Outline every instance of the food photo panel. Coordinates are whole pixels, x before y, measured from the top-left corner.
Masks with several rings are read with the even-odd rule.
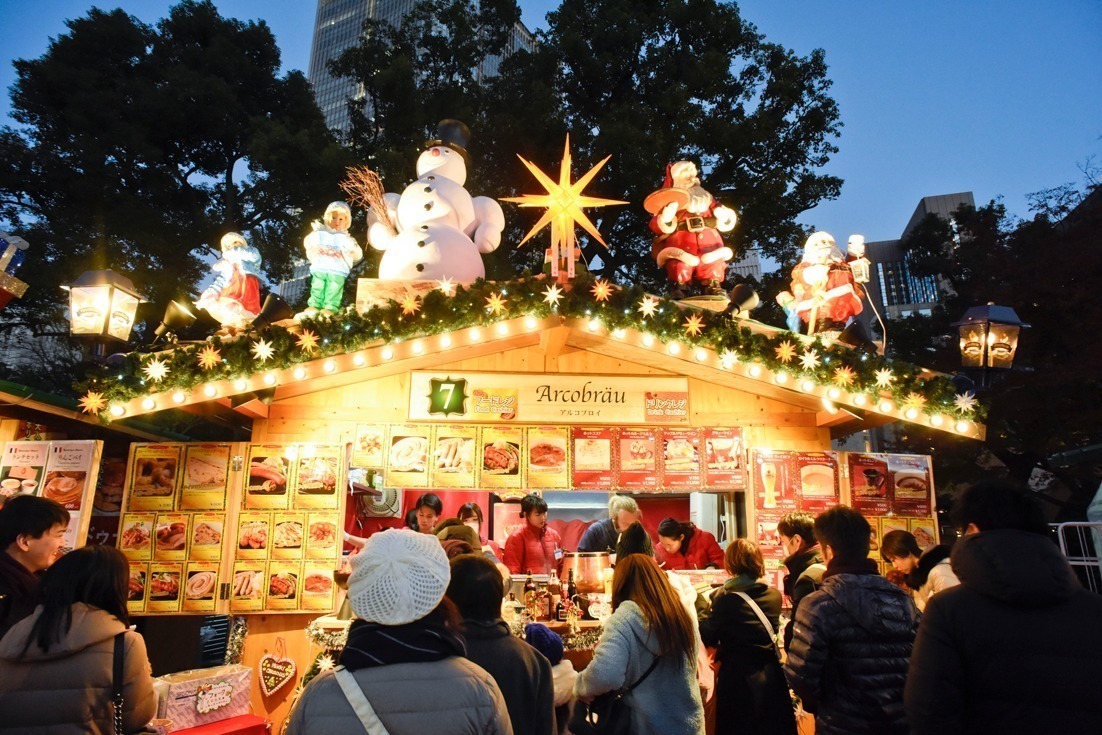
[[[663,486],[661,471],[660,451],[661,442],[659,429],[651,428],[625,428],[619,428],[619,487],[625,491],[638,492],[655,492],[661,490]]]
[[[702,431],[696,428],[684,429],[662,428],[663,453],[662,458],[665,490],[673,492],[688,492],[701,490],[702,474],[701,451],[704,446]]]
[[[226,497],[229,475],[231,446],[227,444],[188,444],[185,449],[183,474],[180,497],[180,508],[187,510],[224,510],[226,506]]]
[[[428,486],[429,474],[429,454],[431,425],[393,425],[390,433],[385,484],[389,487],[419,488]]]
[[[573,448],[573,487],[582,490],[613,490],[616,485],[614,458],[614,445],[615,433],[612,428],[591,428],[574,426],[572,430]]]
[[[245,509],[288,509],[290,494],[290,482],[294,467],[293,457],[297,456],[297,449],[294,445],[272,444],[252,444],[249,448],[244,504]]]
[[[232,612],[259,612],[264,610],[266,585],[266,564],[261,561],[239,561],[234,564],[232,578],[230,584],[230,608]]]
[[[122,513],[117,546],[131,561],[147,561],[151,559],[153,554],[153,542],[154,528],[157,514],[150,512]]]
[[[293,480],[294,490],[291,508],[317,508],[338,509],[341,498],[338,488],[343,490],[344,462],[344,450],[340,445],[327,445],[299,444],[298,449],[298,456]]]
[[[297,511],[274,512],[270,558],[275,559],[301,559],[304,552],[304,538],[306,513]]]
[[[512,489],[524,487],[525,452],[523,427],[509,426],[500,427],[484,426],[481,432],[481,474],[481,486],[490,489]]]
[[[130,476],[130,490],[127,501],[127,510],[147,510],[170,511],[175,509],[175,495],[183,446],[179,444],[133,444],[132,464]]]
[[[158,513],[154,533],[154,560],[159,561],[184,561],[187,557],[187,548],[190,515],[186,513]]]
[[[192,519],[191,544],[190,548],[189,559],[196,561],[217,561],[222,558],[223,538],[225,533],[226,523],[224,513],[194,513]]]
[[[308,515],[305,539],[305,557],[312,559],[331,559],[335,561],[340,555],[342,532],[338,514],[333,512],[312,512]]]
[[[217,579],[219,564],[215,562],[192,562],[186,565],[186,574],[182,607],[185,612],[213,613],[217,603]]]
[[[431,486],[436,488],[471,489],[476,488],[476,478],[479,465],[477,447],[479,431],[477,426],[461,425],[442,425],[436,427],[432,446],[431,473]]]
[[[534,489],[570,489],[569,456],[570,433],[568,427],[546,426],[532,426],[527,429],[528,438],[528,487]]]

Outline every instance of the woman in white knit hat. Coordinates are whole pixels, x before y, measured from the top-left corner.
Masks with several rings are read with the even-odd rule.
[[[348,599],[358,619],[353,622],[337,668],[316,676],[305,689],[292,714],[287,735],[343,735],[365,731],[371,735],[418,735],[431,732],[437,735],[512,735],[510,720],[501,692],[491,675],[466,659],[463,639],[455,632],[459,621],[454,605],[444,597],[450,578],[449,561],[437,537],[394,528],[369,537],[361,551],[352,557]]]

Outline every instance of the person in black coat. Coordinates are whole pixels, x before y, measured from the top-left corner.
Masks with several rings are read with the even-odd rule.
[[[703,644],[717,649],[716,658],[720,663],[716,693],[716,735],[793,735],[797,732],[792,703],[777,654],[775,636],[781,609],[781,593],[760,581],[764,568],[761,552],[754,543],[745,539],[734,539],[725,552],[725,568],[733,576],[714,598],[710,616],[699,623]],[[748,596],[766,617],[770,628],[766,628],[751,605],[739,592]]]
[[[790,686],[816,718],[816,735],[908,735],[903,703],[903,687],[920,616],[910,595],[879,575],[876,563],[868,558],[870,526],[860,513],[842,505],[820,514],[813,527],[827,565],[821,588],[804,598],[796,615],[792,643],[784,670]]]
[[[1102,697],[1098,696],[1102,673],[1102,596],[1082,588],[1066,559],[1050,538],[1040,505],[1023,490],[1002,482],[984,482],[969,488],[957,499],[952,516],[957,527],[965,533],[951,551],[951,565],[961,583],[929,599],[915,645],[905,696],[906,711],[914,735],[950,735],[975,732],[1020,733],[1060,733],[1097,732],[1102,725]]]
[[[784,629],[783,639],[786,650],[790,647],[794,622],[801,600],[820,586],[825,568],[825,564],[813,532],[814,516],[806,511],[793,511],[782,517],[778,523],[777,529],[781,544],[786,554],[784,563],[788,572],[783,579],[784,593],[790,598],[792,607],[789,620]]]

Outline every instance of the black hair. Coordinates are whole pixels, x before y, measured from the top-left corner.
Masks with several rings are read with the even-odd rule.
[[[799,535],[808,547],[816,544],[814,529],[815,516],[809,512],[798,510],[785,514],[776,525],[778,533],[789,538]]]
[[[815,520],[814,533],[820,544],[830,547],[833,554],[840,562],[853,562],[867,558],[870,548],[870,536],[871,528],[867,520],[857,511],[845,506],[836,506],[819,515]]]
[[[470,502],[462,505],[458,510],[456,516],[461,522],[471,517],[475,517],[478,521],[480,525],[480,534],[484,523],[484,519],[482,511],[480,507],[477,503]]]
[[[906,576],[905,581],[908,587],[918,591],[928,580],[929,575],[935,566],[950,556],[951,546],[947,544],[940,544],[930,548],[922,554],[915,570]]]
[[[880,552],[883,559],[889,562],[897,558],[903,558],[910,556],[921,557],[922,552],[914,536],[910,532],[902,530],[894,530],[885,534],[881,542]]]
[[[456,605],[462,618],[479,621],[492,621],[501,616],[501,605],[504,594],[504,582],[501,574],[495,565],[483,556],[467,554],[454,557],[450,562],[451,576],[446,595]]]
[[[676,539],[683,536],[682,543],[687,545],[694,533],[694,528],[691,523],[679,521],[671,517],[667,517],[658,525],[657,532],[660,537],[671,538]]]
[[[430,493],[426,493],[419,497],[415,505],[415,510],[419,510],[426,506],[434,510],[437,515],[443,514],[443,504],[441,500],[436,494]]]
[[[40,538],[56,525],[68,526],[71,514],[58,503],[50,499],[29,495],[18,495],[7,500],[0,509],[0,551],[5,550],[22,535],[28,535],[35,539]]]
[[[1047,535],[1049,531],[1043,511],[1038,501],[1027,493],[1025,489],[1018,484],[1003,480],[980,481],[965,489],[955,501],[951,513],[953,524],[959,530],[964,530],[972,523],[981,531],[1008,529]]]
[[[129,578],[129,567],[126,557],[112,546],[88,545],[74,550],[59,559],[41,577],[37,593],[42,612],[32,627],[23,650],[24,655],[34,641],[43,652],[49,650],[50,646],[59,642],[68,632],[72,624],[72,606],[78,602],[103,610],[128,625],[127,597]]]
[[[653,544],[647,532],[639,521],[634,521],[620,535],[615,548],[615,552],[618,560],[628,555],[638,553],[653,557],[654,553]]]
[[[521,506],[520,515],[524,517],[528,516],[531,512],[536,511],[543,513],[548,512],[548,504],[542,497],[531,492],[521,500]]]
[[[415,531],[419,530],[419,527],[417,519],[417,510],[415,508],[407,511],[405,518],[405,523],[408,528]]]

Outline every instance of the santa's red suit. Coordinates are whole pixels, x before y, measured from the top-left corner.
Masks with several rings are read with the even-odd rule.
[[[826,282],[822,289],[813,288],[803,280],[803,271],[814,263],[802,262],[794,267],[792,273],[792,292],[797,301],[796,312],[805,323],[810,323],[815,293],[821,293],[825,300],[817,305],[815,330],[819,331],[833,327],[841,328],[849,318],[861,313],[863,306],[862,302],[863,290],[859,284],[854,283],[852,271],[846,263],[832,260],[828,265]]]
[[[699,282],[724,281],[729,252],[719,232],[715,227],[716,221],[714,214],[716,203],[713,199],[705,211],[696,215],[686,210],[679,210],[676,216],[676,230],[668,235],[663,233],[659,225],[660,213],[651,218],[650,227],[658,236],[652,244],[652,254],[660,267],[664,267],[669,278],[680,286],[692,282],[694,275]],[[701,258],[701,262],[694,267],[675,258],[676,251],[672,248]],[[715,253],[714,259],[703,257],[710,253]],[[722,249],[726,252],[718,253]]]

